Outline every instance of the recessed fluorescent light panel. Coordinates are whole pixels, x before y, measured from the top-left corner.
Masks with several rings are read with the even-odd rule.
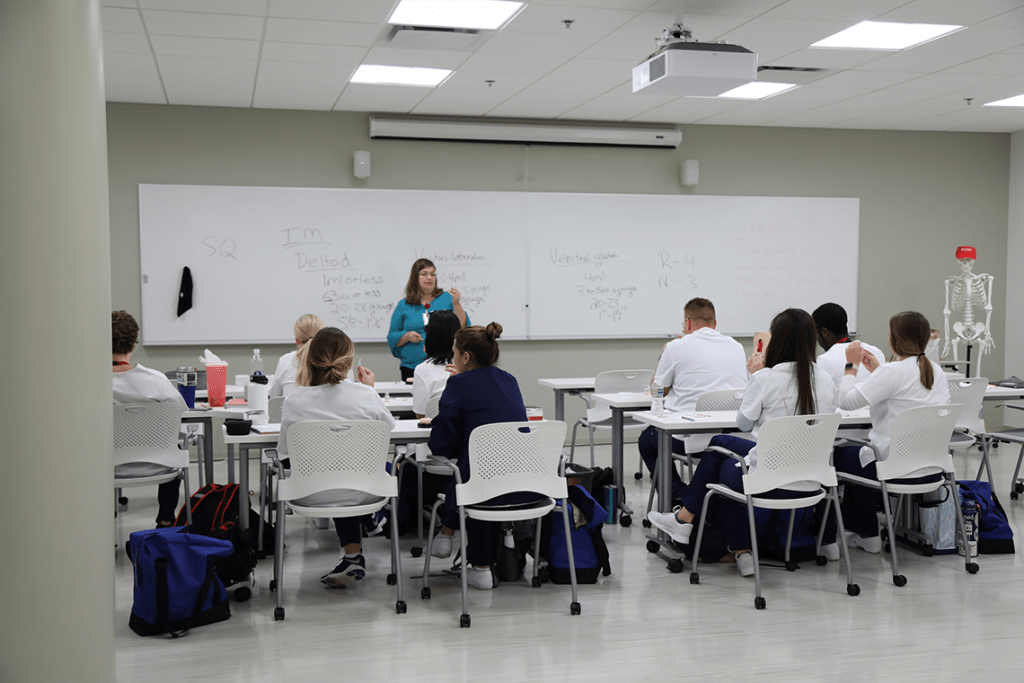
[[[717,97],[722,98],[756,100],[764,99],[798,87],[796,84],[762,82],[751,82],[721,94]]]
[[[402,0],[388,19],[389,24],[434,27],[493,30],[499,29],[520,11],[525,3],[500,0]]]
[[[372,65],[360,65],[349,81],[355,83],[429,87],[435,87],[444,81],[452,72],[451,70],[431,68]]]
[[[925,24],[865,21],[815,43],[811,47],[828,48],[882,50],[900,50],[916,46],[960,30],[963,26],[953,25]]]
[[[982,106],[1018,107],[1024,107],[1024,94],[1000,100],[986,103]]]

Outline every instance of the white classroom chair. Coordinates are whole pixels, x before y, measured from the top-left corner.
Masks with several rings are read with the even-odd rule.
[[[599,373],[595,378],[595,393],[642,392],[649,387],[654,372],[650,370],[615,370]],[[588,429],[590,452],[590,468],[595,467],[594,442],[594,431],[610,431],[612,427],[612,411],[606,406],[595,406],[587,395],[577,394],[587,405],[587,412],[585,417],[579,419],[573,426],[569,460],[573,462],[576,444],[576,432],[579,425]],[[626,416],[623,423],[623,432],[642,430],[647,426]]]

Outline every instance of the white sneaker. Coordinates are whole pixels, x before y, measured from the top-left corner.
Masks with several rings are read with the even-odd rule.
[[[467,582],[469,586],[482,590],[492,590],[495,586],[495,581],[490,568],[486,568],[468,567]]]
[[[444,559],[450,557],[452,549],[454,535],[446,535],[439,533],[433,538],[431,555],[436,558]]]
[[[851,531],[846,531],[846,538],[848,547],[859,548],[870,554],[880,554],[882,546],[880,536],[867,537],[863,537]]]
[[[821,550],[823,556],[829,561],[838,561],[840,558],[840,549],[837,542],[834,542],[826,545],[822,545]]]
[[[665,513],[652,511],[646,516],[653,526],[665,532],[674,540],[679,543],[684,545],[688,543],[693,529],[693,524],[679,522],[674,511]]]
[[[741,553],[736,555],[736,567],[740,574],[745,577],[753,576],[755,573],[755,567],[752,552]]]

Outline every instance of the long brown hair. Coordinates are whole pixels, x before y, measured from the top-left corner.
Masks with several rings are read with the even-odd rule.
[[[499,349],[496,341],[504,330],[500,324],[492,322],[487,327],[475,326],[464,328],[455,333],[454,342],[456,348],[461,352],[466,352],[470,353],[476,365],[482,367],[490,366],[497,362],[499,355]]]
[[[778,314],[771,323],[770,328],[771,337],[765,353],[765,366],[769,368],[784,362],[795,362],[797,390],[797,414],[809,415],[816,413],[813,379],[812,375],[816,340],[816,331],[813,318],[804,309],[790,308]]]
[[[927,345],[931,334],[931,326],[926,317],[918,312],[906,311],[897,314],[891,317],[889,322],[890,342],[893,352],[903,358],[917,356],[920,370],[920,381],[925,388],[930,390],[934,382],[933,370],[930,362],[924,354]]]
[[[428,267],[436,269],[435,265],[431,260],[424,258],[420,258],[413,263],[407,283],[405,292],[406,296],[406,303],[410,305],[418,305],[421,300],[421,292],[418,281],[420,271]],[[435,278],[435,288],[431,295],[435,298],[441,295],[443,290],[437,286],[437,281]]]
[[[334,327],[325,327],[318,332],[306,346],[307,352],[304,356],[297,373],[297,385],[302,386],[318,386],[326,384],[335,385],[344,380],[352,367],[355,350],[354,342],[341,330]]]

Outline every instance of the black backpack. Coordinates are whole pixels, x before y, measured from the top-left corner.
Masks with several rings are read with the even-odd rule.
[[[191,508],[192,516],[191,532],[230,541],[236,550],[231,555],[216,561],[215,571],[226,587],[248,580],[259,558],[255,541],[260,516],[250,508],[250,527],[243,531],[238,524],[238,484],[210,484],[195,491],[187,504]],[[185,526],[187,518],[184,505],[175,522],[175,526]],[[273,549],[273,540],[268,545],[265,532],[264,554]],[[247,594],[236,591],[235,599],[246,600]],[[270,530],[271,540],[274,533]]]

